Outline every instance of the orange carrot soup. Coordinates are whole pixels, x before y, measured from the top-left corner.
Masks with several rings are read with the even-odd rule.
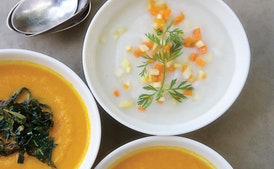
[[[83,101],[80,96],[70,83],[60,75],[52,70],[43,66],[33,63],[25,61],[0,61],[0,100],[7,100],[14,92],[23,87],[28,88],[33,97],[41,103],[48,105],[52,111],[54,124],[50,131],[50,137],[52,137],[56,146],[52,151],[52,160],[57,169],[78,169],[88,149],[90,134],[90,125],[88,119],[87,109]],[[0,156],[0,168],[11,169],[50,169],[51,167],[32,156],[27,155],[27,153],[24,154],[25,158],[23,164],[18,164],[17,160],[20,153],[16,152],[7,156]]]
[[[185,169],[217,169],[213,164],[203,157],[189,150],[177,147],[161,146],[156,146],[154,147],[145,148],[129,154],[129,155],[119,160],[110,167],[110,169]]]

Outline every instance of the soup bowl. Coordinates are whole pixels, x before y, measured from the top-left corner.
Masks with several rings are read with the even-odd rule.
[[[81,80],[77,74],[64,64],[49,56],[33,51],[17,49],[0,49],[0,56],[1,87],[1,100],[4,100],[20,87],[24,87],[28,88],[34,98],[38,100],[40,103],[47,104],[52,110],[54,124],[50,133],[56,145],[53,149],[52,154],[52,160],[58,168],[75,168],[88,169],[92,167],[99,149],[101,137],[101,124],[98,109],[95,101],[91,93],[85,83]],[[17,164],[16,161],[17,156],[12,154],[11,156],[5,157],[0,156],[1,165],[5,168],[28,168],[32,167],[39,168],[50,168],[47,164],[40,162],[33,157],[29,157],[25,152],[25,159],[23,164]]]
[[[250,51],[247,37],[241,23],[238,18],[234,13],[223,1],[215,0],[206,3],[202,0],[196,0],[190,1],[182,0],[166,0],[160,2],[166,2],[170,8],[171,15],[185,17],[178,27],[184,32],[184,39],[191,35],[192,30],[198,27],[202,33],[202,42],[196,45],[203,46],[205,42],[208,49],[207,53],[201,56],[206,60],[206,65],[199,63],[202,68],[198,67],[198,75],[192,76],[188,74],[193,70],[185,71],[183,65],[194,63],[187,57],[195,50],[184,46],[183,53],[174,64],[175,74],[165,77],[171,79],[174,75],[178,79],[175,86],[179,83],[179,79],[188,78],[188,81],[192,81],[191,77],[205,78],[204,80],[200,80],[192,85],[194,93],[189,99],[183,99],[181,104],[175,101],[176,96],[170,99],[169,94],[158,96],[154,95],[160,104],[154,103],[146,108],[145,98],[139,99],[142,94],[151,94],[157,87],[164,90],[173,85],[162,85],[162,89],[159,83],[153,83],[152,87],[143,85],[148,82],[146,74],[159,75],[160,69],[149,72],[149,70],[142,75],[142,69],[149,63],[154,63],[152,57],[151,62],[145,62],[145,57],[138,57],[136,48],[143,52],[149,49],[149,45],[145,44],[147,33],[152,33],[155,20],[161,19],[161,15],[154,19],[147,10],[152,6],[147,4],[149,0],[139,0],[141,1],[130,0],[121,2],[117,0],[108,0],[94,17],[90,24],[85,37],[83,49],[83,63],[84,73],[89,87],[99,103],[109,115],[124,125],[134,130],[148,134],[155,135],[177,135],[193,131],[205,126],[220,117],[232,105],[239,95],[245,83],[248,74],[250,61]],[[141,108],[145,105],[145,112]],[[179,14],[181,10],[183,14]]]
[[[139,150],[144,150],[153,147],[172,147],[178,150],[179,149],[183,149],[191,152],[190,153],[190,154],[199,156],[210,163],[215,167],[217,168],[228,169],[232,169],[231,165],[219,154],[214,150],[201,143],[198,142],[187,138],[176,136],[148,136],[150,137],[146,137],[132,141],[119,147],[106,156],[95,168],[96,169],[104,169],[113,167],[118,162],[131,156],[134,156],[134,153],[142,152]],[[146,161],[143,159],[139,160],[142,161]],[[171,169],[172,167],[172,163],[170,167]]]

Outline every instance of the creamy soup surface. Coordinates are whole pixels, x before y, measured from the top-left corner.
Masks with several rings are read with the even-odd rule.
[[[131,153],[125,157],[123,157],[111,166],[109,169],[181,169],[185,168],[190,169],[216,169],[216,167],[209,161],[203,157],[189,150],[176,147],[156,146],[157,147],[152,147],[139,150]]]
[[[94,64],[94,71],[99,73],[98,80],[100,84],[100,90],[106,91],[107,97],[111,98],[112,105],[118,105],[125,100],[133,100],[135,106],[130,109],[126,109],[125,118],[133,118],[149,124],[180,124],[193,119],[203,114],[207,110],[218,102],[228,88],[233,75],[235,61],[234,56],[234,48],[229,37],[229,35],[221,21],[217,16],[199,1],[164,0],[171,8],[174,15],[178,15],[182,11],[185,15],[185,19],[178,27],[184,31],[185,37],[189,36],[194,27],[200,27],[202,32],[203,38],[208,47],[208,54],[211,58],[207,65],[203,68],[207,74],[207,78],[198,82],[193,85],[196,96],[185,100],[181,103],[175,105],[173,100],[167,97],[165,105],[153,104],[146,111],[145,115],[136,109],[137,100],[140,95],[147,92],[143,89],[144,85],[141,81],[139,74],[141,70],[138,66],[142,63],[143,59],[136,59],[131,53],[126,50],[127,46],[131,45],[134,47],[138,46],[144,38],[145,34],[153,32],[152,24],[153,20],[147,9],[147,0],[141,1],[129,1],[118,8],[113,9],[113,13],[106,20],[103,24],[103,29],[99,31],[100,33],[96,44]],[[128,60],[132,67],[131,73],[124,73],[121,77],[117,77],[116,74],[122,64],[124,59]],[[189,55],[194,50],[184,47],[182,56],[176,60],[180,63],[187,59]],[[168,79],[181,78],[179,73],[168,74]],[[128,81],[131,83],[130,90],[125,90],[121,84]],[[117,99],[112,95],[115,89],[120,90],[120,95]],[[164,118],[170,112],[177,115]],[[117,37],[117,31],[123,32]],[[183,118],[176,118],[179,116]]]

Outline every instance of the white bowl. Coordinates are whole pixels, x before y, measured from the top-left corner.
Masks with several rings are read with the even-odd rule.
[[[7,60],[20,60],[27,61],[45,66],[63,76],[74,88],[82,98],[85,105],[88,111],[88,115],[90,122],[90,140],[86,154],[83,159],[80,166],[81,169],[87,169],[91,168],[95,160],[98,153],[100,144],[101,136],[101,123],[98,109],[95,101],[91,93],[85,83],[81,80],[77,74],[73,72],[70,68],[65,65],[57,60],[49,56],[39,53],[32,51],[17,49],[0,49],[0,61]]]
[[[214,59],[207,68],[208,78],[197,88],[198,98],[194,101],[185,101],[184,103],[174,106],[154,106],[155,104],[145,112],[141,112],[136,109],[122,109],[118,107],[119,99],[114,98],[112,93],[118,83],[115,73],[124,56],[125,47],[131,39],[136,41],[136,37],[141,38],[151,27],[146,6],[147,0],[142,0],[138,1],[134,0],[123,1],[115,0],[108,0],[97,13],[93,19],[87,31],[84,42],[83,51],[83,66],[85,75],[88,85],[95,97],[108,114],[121,123],[130,128],[145,133],[155,135],[174,135],[181,134],[193,131],[205,126],[220,117],[234,102],[242,90],[248,74],[250,61],[250,51],[248,41],[244,30],[238,18],[228,6],[222,0],[212,0],[206,3],[202,0],[183,1],[177,0],[165,0],[171,7],[175,11],[183,11],[190,22],[184,24],[198,25],[202,28],[204,40],[206,39]],[[133,90],[127,94],[122,93],[127,97],[137,99],[136,94],[141,94],[143,88],[139,86],[138,74],[140,70],[134,67],[133,73],[132,84],[137,84],[138,88]],[[113,38],[113,33],[121,28],[125,28],[126,32],[117,40]]]
[[[136,140],[128,143],[116,149],[106,156],[95,168],[96,169],[105,169],[110,167],[114,163],[118,160],[124,157],[133,152],[141,149],[150,147],[155,146],[169,146],[182,148],[187,149],[196,153],[203,157],[212,163],[216,168],[223,169],[232,169],[231,165],[219,154],[217,152],[203,144],[193,140],[187,138],[175,136],[149,136],[151,137],[147,137]]]

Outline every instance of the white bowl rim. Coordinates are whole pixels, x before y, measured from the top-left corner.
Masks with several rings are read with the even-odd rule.
[[[67,81],[71,83],[82,98],[85,103],[87,110],[92,110],[87,112],[90,120],[90,125],[91,129],[90,134],[90,142],[95,144],[89,144],[88,149],[81,163],[80,168],[81,169],[91,168],[94,163],[96,158],[99,151],[100,144],[101,140],[101,120],[99,115],[99,111],[96,103],[89,89],[79,76],[67,66],[61,62],[56,59],[44,54],[37,52],[29,50],[23,49],[0,49],[0,60],[18,60],[27,61],[38,64],[42,65],[54,71],[64,77]]]
[[[89,26],[84,40],[83,53],[82,61],[85,77],[88,85],[97,101],[109,115],[122,124],[136,131],[152,135],[176,135],[183,134],[197,130],[209,124],[217,119],[228,110],[231,106],[236,100],[240,94],[242,90],[247,79],[250,65],[250,49],[248,39],[242,24],[237,16],[233,11],[224,1],[218,0],[213,0],[215,5],[222,8],[223,11],[227,12],[225,17],[229,17],[233,23],[234,30],[229,30],[239,37],[242,37],[241,42],[236,42],[237,44],[233,46],[236,48],[235,51],[240,50],[242,58],[237,58],[235,65],[236,68],[233,75],[231,82],[228,87],[224,95],[214,106],[201,116],[190,121],[186,123],[184,127],[177,130],[167,130],[163,131],[155,130],[148,130],[142,126],[135,125],[123,120],[119,115],[112,110],[110,106],[106,105],[96,90],[91,79],[89,76],[87,58],[86,52],[85,52],[88,48],[87,44],[89,40],[89,38],[93,32],[92,27],[96,26],[97,19],[102,15],[102,13],[112,5],[116,5],[115,4],[117,0],[109,0],[101,7],[94,17]]]
[[[221,155],[211,148],[199,142],[185,137],[175,136],[149,136],[134,140],[123,145],[117,148],[104,157],[97,165],[94,169],[102,169],[107,168],[122,157],[124,157],[130,153],[140,149],[149,147],[154,146],[170,146],[183,148],[194,152],[200,155],[208,160],[214,165],[218,168],[227,169],[232,169],[232,167]]]

